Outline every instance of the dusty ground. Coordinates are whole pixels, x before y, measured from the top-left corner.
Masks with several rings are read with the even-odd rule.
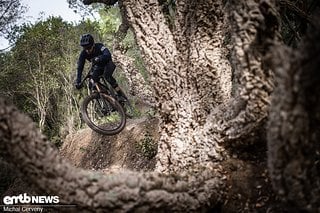
[[[104,136],[94,132],[89,129],[85,129],[75,134],[68,137],[61,148],[61,154],[76,166],[87,169],[96,170],[124,169],[137,170],[141,170],[145,171],[154,169],[155,163],[155,156],[157,144],[156,143],[159,137],[157,129],[158,125],[158,120],[154,118],[144,117],[141,118],[132,120],[128,119],[125,129],[119,134],[112,136]]]
[[[273,213],[288,213],[294,211],[288,211],[281,207],[280,201],[274,193],[272,187],[268,174],[267,167],[267,157],[266,153],[267,151],[265,142],[261,141],[262,142],[243,147],[236,147],[233,151],[233,158],[223,163],[224,168],[227,172],[229,177],[228,180],[229,192],[227,196],[228,198],[225,202],[220,212],[257,212],[266,213],[264,212]]]

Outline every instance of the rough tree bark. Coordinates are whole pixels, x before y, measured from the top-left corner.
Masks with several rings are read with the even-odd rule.
[[[159,6],[156,1],[128,1],[123,2],[127,12],[128,20],[131,24],[151,78],[151,84],[154,90],[160,113],[160,126],[161,136],[159,144],[157,170],[163,172],[182,171],[191,168],[195,165],[207,166],[213,162],[229,157],[223,143],[225,139],[236,139],[248,134],[266,118],[269,102],[268,98],[273,87],[271,71],[262,67],[262,59],[267,41],[258,39],[273,39],[275,34],[274,19],[268,1],[261,1],[260,4],[253,1],[231,1],[226,5],[221,1],[217,0],[207,1],[178,1],[176,7],[175,24],[174,31],[168,26]],[[237,83],[237,91],[231,99],[231,67],[226,57],[226,50],[223,42],[225,31],[230,23],[227,18],[231,18],[231,23],[234,23],[233,34],[234,49],[233,60],[234,78]]]
[[[279,47],[274,51],[273,64],[277,81],[277,86],[273,94],[272,105],[269,121],[268,143],[269,169],[275,190],[294,208],[301,211],[320,212],[320,207],[319,203],[320,185],[319,179],[320,175],[319,158],[320,160],[320,148],[319,144],[320,138],[320,75],[319,71],[320,63],[320,26],[319,23],[309,31],[305,44],[300,45],[297,52],[287,48]]]
[[[264,57],[270,50],[271,45],[276,39],[277,23],[271,1],[264,0],[256,1],[234,0],[225,5],[223,0],[199,1],[183,0],[177,1],[174,28],[169,27],[156,0],[127,0],[122,2],[142,53],[151,78],[151,84],[160,113],[161,122],[157,173],[141,173],[125,172],[106,176],[74,168],[59,157],[58,153],[31,125],[31,120],[27,119],[4,101],[0,100],[0,121],[1,155],[13,163],[41,190],[61,197],[62,202],[77,204],[78,210],[95,211],[111,210],[116,211],[193,211],[198,212],[213,208],[224,199],[224,194],[228,189],[226,185],[226,178],[220,163],[229,156],[226,147],[236,142],[243,143],[242,138],[254,132],[267,118],[270,102],[269,98],[274,86],[272,73],[264,63]],[[271,153],[274,159],[270,161],[275,186],[284,188],[284,194],[289,196],[293,194],[283,185],[282,179],[289,180],[284,177],[288,173],[293,174],[291,167],[282,175],[281,153]],[[224,33],[231,22],[233,47],[231,63],[227,60],[223,43]],[[304,163],[307,167],[312,164],[308,161]],[[230,91],[236,85],[235,92]],[[234,85],[230,84],[232,76]],[[316,106],[320,106],[317,98]],[[302,162],[294,161],[295,165]],[[319,115],[315,121],[319,122]]]

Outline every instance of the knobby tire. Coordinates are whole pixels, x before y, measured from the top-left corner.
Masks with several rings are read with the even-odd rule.
[[[92,93],[83,100],[81,107],[81,112],[82,118],[84,121],[90,128],[98,133],[106,135],[113,135],[117,134],[123,130],[125,126],[126,122],[126,116],[123,108],[120,104],[120,103],[110,96],[102,93]],[[112,112],[109,113],[117,113],[118,118],[120,123],[115,125],[117,126],[111,128],[111,129],[107,128],[108,124],[108,123],[99,124],[99,125],[94,121],[93,116],[90,116],[89,107],[92,104],[98,100],[102,101],[102,99],[112,108]],[[108,115],[102,115],[99,117],[103,117]],[[91,111],[91,114],[98,113],[96,112],[92,113]],[[94,115],[95,117],[99,115]]]

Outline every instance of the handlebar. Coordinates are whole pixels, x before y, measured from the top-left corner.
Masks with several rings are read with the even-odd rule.
[[[95,88],[93,87],[98,87],[98,85],[100,85],[104,87],[108,87],[106,84],[105,86],[106,82],[102,83],[99,79],[98,82],[95,82],[92,78],[92,70],[95,68],[93,67],[97,65],[93,63],[92,63],[91,67],[86,75],[80,83],[80,88],[82,88],[86,80],[89,79],[90,82],[92,87]],[[103,77],[99,77],[102,78],[103,80]],[[99,88],[98,90],[100,90]]]
[[[86,80],[86,79],[90,78],[91,74],[91,71],[88,72],[88,73],[82,81],[81,80],[80,86],[84,86],[83,85]]]
[[[94,67],[95,65],[96,67],[95,63],[91,62],[91,66],[87,74],[82,81],[81,80],[80,86],[84,86],[83,85],[86,80],[87,79],[91,79],[89,78],[93,75],[91,74]]]

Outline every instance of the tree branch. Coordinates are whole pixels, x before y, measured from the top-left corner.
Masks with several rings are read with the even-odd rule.
[[[95,3],[102,3],[106,5],[113,5],[119,1],[117,0],[82,0],[83,4],[85,5],[89,5]]]
[[[233,32],[233,39],[234,45],[232,59],[232,63],[234,66],[234,86],[236,90],[232,98],[228,103],[222,104],[208,116],[207,124],[205,129],[214,134],[218,141],[243,143],[243,140],[236,140],[252,133],[254,129],[261,126],[262,122],[267,118],[270,101],[270,96],[274,86],[272,70],[266,66],[265,61],[266,54],[275,41],[277,41],[278,24],[274,9],[268,1],[264,1],[260,4],[254,3],[250,3],[246,1],[234,1],[230,3],[229,11]]]
[[[312,17],[308,15],[305,11],[301,10],[295,3],[288,0],[279,0],[279,5],[283,6],[289,9],[294,12],[301,17],[311,23],[312,23]]]
[[[163,103],[167,101],[171,101],[170,95],[165,92],[170,86],[175,86],[175,84],[170,82],[168,76],[167,76],[173,66],[176,56],[176,51],[172,33],[169,28],[163,14],[162,13],[161,8],[157,0],[144,1],[140,0],[136,1],[132,0],[123,2],[129,22],[133,31],[147,70],[150,77],[151,87],[157,103]]]
[[[106,211],[121,211],[125,212],[134,211],[154,212],[159,211],[164,212],[168,211],[185,212],[198,212],[207,208],[214,208],[221,199],[222,193],[225,189],[225,179],[220,168],[208,168],[197,173],[186,173],[178,175],[166,175],[159,173],[142,173],[126,171],[119,173],[113,173],[106,176],[101,173],[88,171],[76,168],[71,165],[59,156],[58,150],[38,132],[31,119],[22,114],[14,107],[1,98],[0,101],[0,154],[8,162],[14,164],[16,169],[23,173],[28,182],[32,183],[39,192],[57,195],[61,203],[68,204],[75,204],[76,211],[85,211],[89,212]]]

